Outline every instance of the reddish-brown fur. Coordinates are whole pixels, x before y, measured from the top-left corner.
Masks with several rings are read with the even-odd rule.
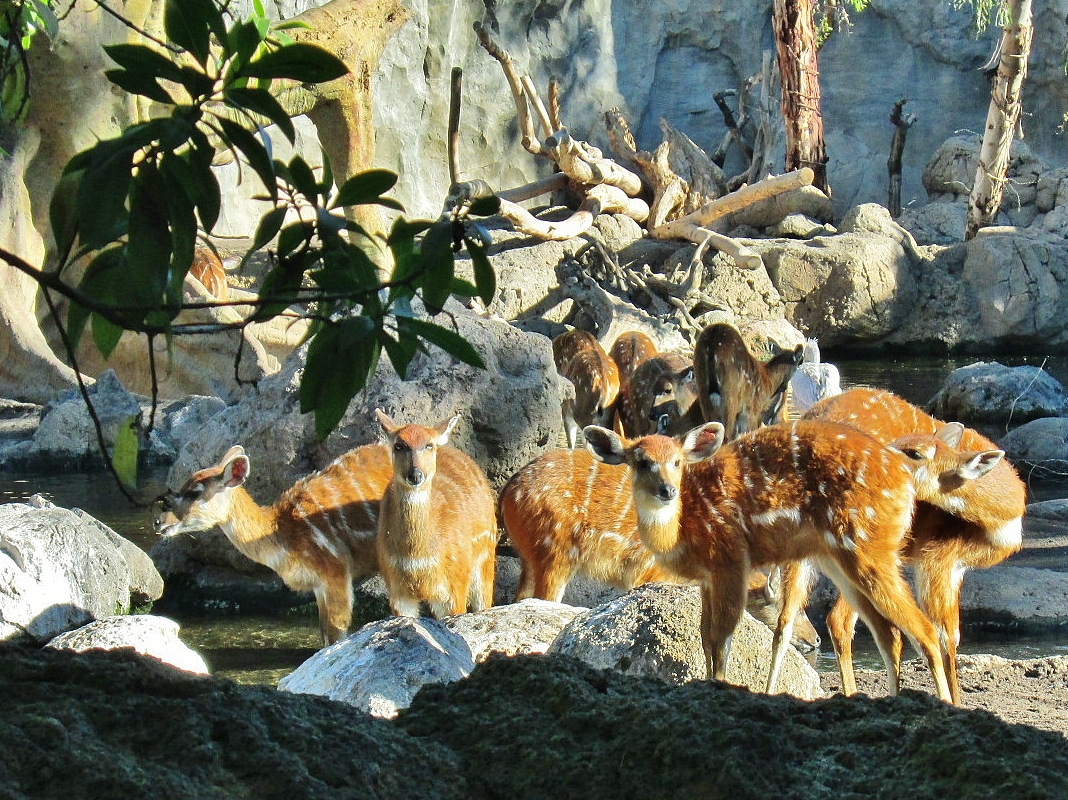
[[[650,336],[639,331],[631,331],[618,335],[608,354],[616,364],[619,376],[620,386],[615,407],[615,414],[613,427],[617,432],[626,433],[623,423],[623,419],[632,419],[636,413],[634,409],[635,402],[632,396],[633,391],[631,385],[634,373],[641,364],[657,355],[657,346]]]
[[[621,418],[622,429],[625,435],[633,437],[657,433],[677,436],[702,422],[694,380],[693,363],[689,358],[677,353],[664,353],[652,357],[639,364],[631,379],[630,388],[631,406]]]
[[[898,675],[888,646],[891,624],[906,632],[928,660],[939,698],[950,700],[936,629],[919,608],[900,572],[899,551],[911,521],[915,490],[905,457],[852,427],[825,422],[801,421],[758,429],[721,447],[724,426],[712,421],[692,431],[681,441],[656,435],[630,441],[602,428],[586,429],[587,445],[606,462],[630,464],[641,538],[665,568],[701,585],[702,592],[702,638],[710,677],[724,679],[727,644],[742,615],[750,567],[813,559],[858,609],[880,644],[892,694],[898,691]]]
[[[626,590],[650,582],[678,582],[676,577],[658,565],[652,553],[641,543],[630,489],[631,471],[627,465],[607,465],[584,450],[553,450],[533,460],[513,476],[501,492],[499,506],[503,526],[522,563],[516,601],[532,597],[561,603],[569,581],[579,575]],[[775,593],[767,592],[767,577],[755,569],[750,579],[747,608],[763,620],[778,616]],[[814,648],[820,638],[803,612],[797,621],[795,642],[801,647]]]
[[[450,431],[460,417],[454,416],[433,428],[416,425],[397,425],[379,409],[376,413],[392,457],[392,477],[382,499],[377,542],[380,569],[385,580],[392,614],[400,616],[420,616],[424,602],[435,618],[488,608],[492,605],[497,538],[495,497],[482,469],[469,456],[446,444]]]
[[[274,570],[291,589],[312,592],[316,599],[323,642],[329,644],[341,638],[350,626],[352,614],[352,581],[378,571],[375,541],[380,502],[392,474],[388,452],[382,445],[366,445],[345,453],[321,471],[299,481],[268,507],[259,507],[242,485],[249,470],[249,460],[242,447],[232,447],[216,465],[194,473],[177,493],[167,492],[160,498],[165,511],[156,521],[157,534],[171,535],[219,527],[235,547],[247,557]]]
[[[694,374],[701,412],[705,421],[720,421],[729,440],[765,425],[781,422],[785,418],[786,394],[790,380],[802,360],[804,347],[799,344],[794,350],[781,352],[765,363],[752,355],[737,329],[726,323],[715,323],[703,329],[695,343]]]
[[[562,408],[568,447],[575,448],[580,429],[590,424],[611,424],[620,385],[619,373],[616,364],[607,354],[594,335],[586,331],[576,329],[560,334],[553,339],[552,345],[557,372],[573,384],[576,398],[563,401]]]
[[[223,301],[228,300],[228,284],[225,269],[218,255],[210,248],[197,246],[194,252],[194,257],[189,274],[197,279],[216,300]]]
[[[1026,503],[1026,488],[1010,463],[1002,458],[987,474],[946,491],[950,484],[919,486],[919,499],[930,498],[946,508],[940,508],[929,502],[919,502],[903,554],[916,568],[917,597],[940,633],[944,649],[945,666],[955,703],[960,700],[956,663],[960,633],[959,616],[959,595],[964,572],[970,568],[982,568],[997,564],[1021,548],[1022,518]],[[931,435],[944,429],[946,425],[893,393],[869,388],[855,388],[815,404],[805,416],[851,424],[887,444],[913,433]],[[828,627],[842,671],[844,692],[855,692],[851,642],[857,616],[844,600],[839,599],[828,618]],[[996,446],[976,431],[965,428],[957,447],[968,455],[996,451]],[[944,465],[955,466],[954,456],[940,447],[938,451]],[[931,439],[910,443],[938,447]],[[901,448],[909,444],[908,439],[894,443]]]

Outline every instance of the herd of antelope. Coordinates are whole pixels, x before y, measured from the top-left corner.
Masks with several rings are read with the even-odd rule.
[[[702,594],[701,637],[709,677],[723,680],[730,638],[742,616],[751,579],[757,567],[782,569],[781,601],[766,689],[773,692],[795,618],[807,603],[809,565],[816,565],[840,590],[827,622],[846,694],[855,692],[851,644],[858,616],[871,631],[887,669],[890,694],[898,693],[903,632],[927,661],[939,698],[958,704],[959,593],[965,570],[997,564],[1021,547],[1026,489],[1013,468],[990,441],[957,423],[942,423],[892,393],[858,387],[819,401],[796,419],[787,414],[788,384],[802,357],[801,346],[763,362],[753,356],[734,326],[714,323],[701,332],[692,357],[658,352],[652,340],[640,333],[623,334],[606,353],[595,337],[579,330],[562,334],[552,342],[558,372],[576,388],[562,408],[568,448],[549,451],[516,472],[496,497],[478,464],[447,443],[458,414],[434,427],[397,424],[379,409],[382,442],[358,447],[291,487],[270,507],[259,507],[242,486],[250,467],[249,456],[237,445],[215,465],[194,473],[178,491],[164,494],[156,531],[167,535],[219,527],[240,552],[275,571],[291,588],[315,594],[324,643],[340,639],[352,623],[352,581],[380,571],[385,581],[392,614],[448,616],[491,606],[499,523],[522,563],[517,597],[560,601],[569,581],[578,574],[625,589],[656,580],[696,584]],[[901,572],[906,562],[914,568],[915,595]]]

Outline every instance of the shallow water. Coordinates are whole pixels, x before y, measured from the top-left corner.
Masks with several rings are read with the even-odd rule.
[[[315,607],[311,604],[270,616],[242,614],[179,617],[182,639],[203,656],[215,674],[242,682],[274,685],[316,651],[320,641]],[[0,475],[0,503],[23,501],[36,492],[62,507],[81,508],[147,550],[153,541],[151,500],[164,489],[167,469],[156,469],[142,476],[143,481],[137,497],[144,505],[135,507],[118,491],[109,475],[103,472],[58,475]],[[825,360],[837,364],[845,386],[868,385],[889,389],[922,406],[937,392],[952,370],[981,360],[996,361],[1011,366],[1026,364],[1042,366],[1063,384],[1068,385],[1068,356],[1047,357],[1043,355],[1004,357],[839,359],[825,354]],[[964,653],[990,653],[1007,658],[1025,659],[1068,654],[1068,634],[1039,637],[1013,637],[965,630],[960,650]],[[855,644],[856,663],[861,668],[882,669],[882,662],[872,642],[860,626]],[[1029,501],[1068,497],[1068,483],[1036,483],[1029,486]],[[819,671],[835,670],[833,654],[828,644],[812,662]]]

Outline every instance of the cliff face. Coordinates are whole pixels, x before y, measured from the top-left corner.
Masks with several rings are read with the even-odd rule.
[[[412,215],[437,215],[447,187],[446,137],[449,73],[454,65],[464,69],[461,151],[465,178],[482,177],[499,189],[521,184],[546,167],[522,149],[516,132],[514,106],[499,65],[482,50],[472,32],[472,22],[482,21],[510,52],[520,73],[529,74],[544,97],[550,77],[560,79],[563,121],[575,135],[607,148],[603,112],[618,106],[630,122],[640,148],[652,150],[661,140],[659,121],[662,117],[711,152],[727,131],[712,94],[741,88],[743,82],[760,71],[766,52],[774,59],[769,4],[697,2],[654,3],[560,0],[484,3],[473,0],[405,0],[412,17],[388,45],[374,82],[379,163],[401,174],[398,194]],[[894,101],[909,98],[904,110],[919,118],[910,129],[904,154],[902,206],[927,201],[920,173],[941,142],[960,130],[982,131],[989,101],[989,84],[979,68],[990,58],[1001,29],[991,28],[977,38],[969,9],[955,10],[940,0],[880,0],[861,13],[852,13],[852,25],[833,34],[819,54],[829,177],[838,214],[859,202],[887,202],[886,162],[894,129],[888,120]],[[1063,159],[1063,143],[1057,130],[1068,104],[1068,82],[1064,79],[1062,49],[1068,34],[1068,0],[1052,0],[1036,10],[1034,44],[1024,94],[1026,140],[1039,157],[1056,164]],[[777,94],[767,99],[777,113]]]

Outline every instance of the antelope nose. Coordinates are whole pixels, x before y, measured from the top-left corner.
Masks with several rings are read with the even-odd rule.
[[[409,485],[417,487],[423,483],[425,479],[425,473],[421,470],[417,468],[412,468],[407,474],[406,479]]]
[[[667,502],[675,499],[678,493],[678,489],[674,486],[669,484],[662,484],[659,488],[657,494],[658,498],[665,502]]]

